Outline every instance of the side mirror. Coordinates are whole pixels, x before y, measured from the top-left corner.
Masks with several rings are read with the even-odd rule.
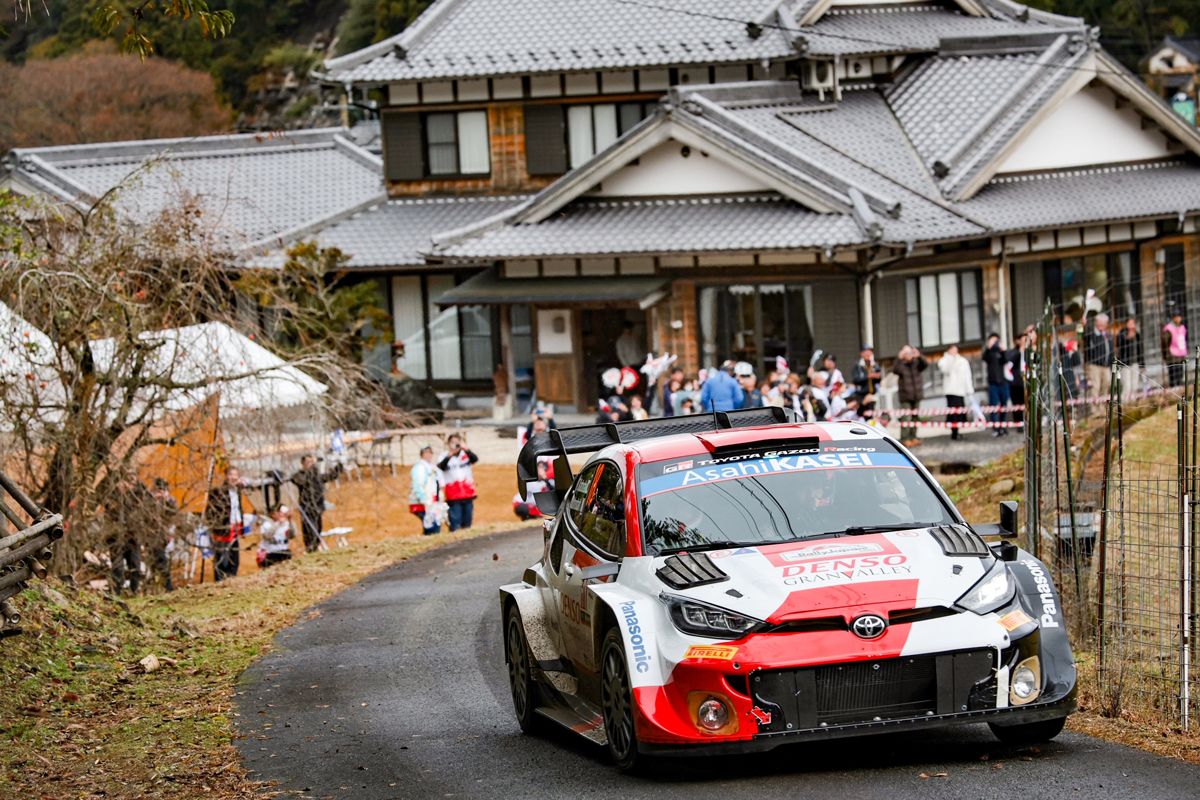
[[[555,490],[535,493],[533,498],[538,509],[544,517],[552,518],[557,514],[560,507],[560,497]]]
[[[1018,519],[1018,513],[1019,503],[1016,501],[1003,501],[999,504],[1000,518],[999,529],[1001,537],[1013,537],[1017,536],[1019,524]]]

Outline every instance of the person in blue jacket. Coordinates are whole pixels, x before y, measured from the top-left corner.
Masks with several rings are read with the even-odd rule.
[[[720,369],[711,374],[705,382],[702,389],[700,400],[700,412],[728,411],[741,408],[745,398],[744,391],[737,381],[733,376],[734,362],[726,360],[722,365]]]

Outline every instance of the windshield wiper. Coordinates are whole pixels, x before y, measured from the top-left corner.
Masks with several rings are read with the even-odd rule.
[[[691,545],[674,547],[657,550],[656,555],[661,556],[674,554],[682,552],[694,552],[744,547],[753,546],[753,545],[741,542],[727,541],[712,541]]]
[[[908,523],[886,524],[847,527],[842,533],[849,536],[923,528],[931,527],[941,523],[918,522]]]

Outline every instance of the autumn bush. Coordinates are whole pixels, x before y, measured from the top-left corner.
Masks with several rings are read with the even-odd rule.
[[[212,76],[160,58],[141,59],[112,52],[111,45],[95,43],[79,54],[52,59],[31,60],[22,65],[0,63],[0,153],[15,147],[33,147],[119,140],[182,137],[227,131],[232,115],[218,99]]]

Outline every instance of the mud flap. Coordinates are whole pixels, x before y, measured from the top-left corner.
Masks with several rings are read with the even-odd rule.
[[[528,646],[533,657],[539,666],[563,664],[562,656],[553,640],[546,608],[539,589],[525,582],[503,586],[499,589],[502,611],[510,600],[515,603],[520,613]],[[507,664],[509,656],[506,636],[505,639],[505,660]]]

